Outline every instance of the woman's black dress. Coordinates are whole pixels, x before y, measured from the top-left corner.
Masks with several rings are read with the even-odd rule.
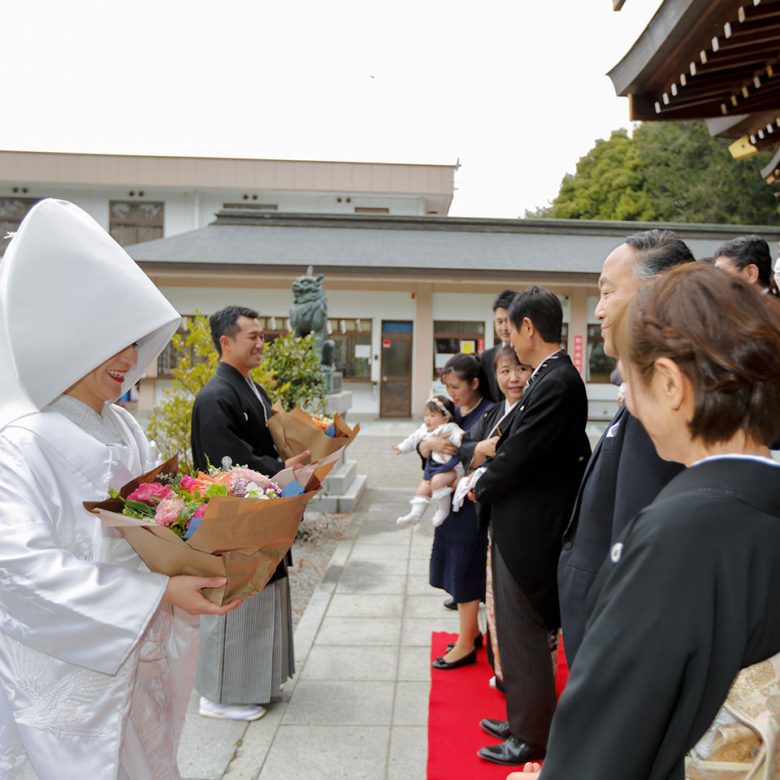
[[[451,512],[445,522],[435,530],[430,566],[430,584],[448,592],[458,604],[483,599],[485,595],[487,540],[487,527],[480,527],[473,502],[467,500],[458,512]],[[493,403],[487,399],[482,399],[478,405],[465,416],[456,413],[455,421],[466,431],[478,424]]]

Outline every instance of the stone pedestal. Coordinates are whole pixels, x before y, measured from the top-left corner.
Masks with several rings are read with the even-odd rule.
[[[326,405],[325,414],[331,416],[339,413],[343,418],[352,406],[352,393],[349,391],[340,391],[340,392],[329,394],[325,397]]]
[[[341,392],[342,388],[342,373],[334,370],[324,369],[323,371],[323,375],[325,386],[325,392],[328,394],[337,394]]]
[[[320,492],[310,503],[311,508],[322,512],[335,513],[350,512],[355,510],[366,487],[367,479],[366,475],[357,475],[357,462],[347,460],[342,453],[342,458],[334,467],[326,479]],[[331,415],[339,414],[344,416],[351,406],[352,402],[352,393],[348,391],[343,391],[326,396],[326,414]],[[349,448],[345,452],[348,457]]]

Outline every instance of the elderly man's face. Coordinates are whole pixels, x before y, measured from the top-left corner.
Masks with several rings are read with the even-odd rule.
[[[595,314],[601,325],[601,331],[604,342],[604,352],[611,357],[618,357],[613,336],[613,327],[616,320],[637,292],[640,282],[635,275],[636,252],[628,244],[622,244],[609,255],[604,262],[598,284],[600,295]]]

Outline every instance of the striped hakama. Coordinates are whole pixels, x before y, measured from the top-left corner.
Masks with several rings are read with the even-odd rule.
[[[221,704],[246,705],[266,704],[281,694],[281,687],[295,672],[289,580],[285,577],[270,583],[258,594],[246,600],[240,607],[223,616],[201,616],[201,648],[195,687],[202,696]]]

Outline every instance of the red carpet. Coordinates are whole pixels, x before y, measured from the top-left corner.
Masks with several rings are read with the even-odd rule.
[[[479,722],[482,718],[506,719],[504,696],[487,685],[492,673],[484,649],[479,651],[477,664],[450,671],[431,670],[431,687],[429,703],[428,736],[428,780],[503,780],[513,769],[489,763],[477,757],[478,748],[499,742],[480,729]],[[435,631],[432,635],[431,660],[444,654],[446,645],[456,639],[456,635]],[[568,673],[564,663],[559,663],[556,678],[556,689],[559,693],[565,685]]]

